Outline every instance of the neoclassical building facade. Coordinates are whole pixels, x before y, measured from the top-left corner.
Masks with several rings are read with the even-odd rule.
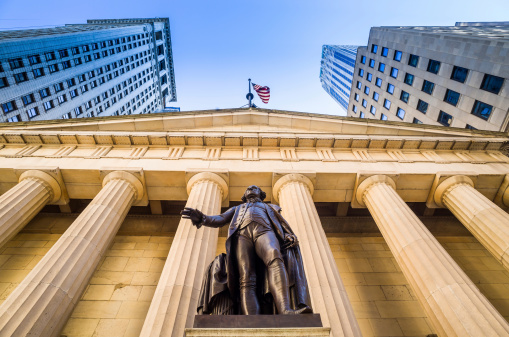
[[[7,124],[0,124],[0,336],[246,336],[253,335],[276,336],[509,336],[509,158],[504,154],[507,135],[500,133],[262,109],[237,109]],[[283,213],[299,239],[314,312],[320,314],[324,328],[306,329],[227,330],[193,329],[196,305],[205,268],[224,249],[225,229],[197,228],[177,214],[185,206],[196,208],[211,216],[239,203],[247,185],[259,185],[267,194],[267,201],[281,205]]]

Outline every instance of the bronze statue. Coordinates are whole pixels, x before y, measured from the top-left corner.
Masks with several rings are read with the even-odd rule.
[[[266,195],[259,187],[253,185],[248,187],[242,199],[243,204],[231,208],[221,215],[208,216],[196,209],[186,207],[181,213],[183,218],[190,219],[197,228],[204,226],[218,228],[230,223],[226,245],[226,261],[222,263],[219,255],[209,268],[215,268],[217,275],[222,275],[233,303],[238,303],[241,315],[254,315],[268,313],[264,306],[266,295],[271,295],[277,314],[297,314],[311,312],[308,288],[297,238],[288,224],[280,214],[281,208],[276,205],[263,203]],[[221,281],[217,281],[218,277],[212,277],[215,281],[204,280],[204,288],[206,283],[216,282],[215,289],[221,288]],[[217,266],[225,265],[226,271],[219,270]],[[199,300],[204,302],[206,307],[207,298]],[[202,288],[202,298],[204,292]]]

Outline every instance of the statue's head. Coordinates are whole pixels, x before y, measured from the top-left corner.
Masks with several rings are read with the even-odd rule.
[[[243,202],[246,202],[248,198],[253,198],[257,197],[261,199],[263,201],[266,197],[266,193],[262,191],[259,187],[255,185],[250,185],[246,190],[245,194],[241,198]]]

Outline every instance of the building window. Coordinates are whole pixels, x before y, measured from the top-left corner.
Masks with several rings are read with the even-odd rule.
[[[84,74],[80,74],[82,75],[78,75],[78,79],[80,83],[86,81],[87,79],[86,80],[86,75]]]
[[[76,117],[77,116],[83,113],[82,107],[80,106],[78,107],[77,107],[74,109],[75,113]]]
[[[50,110],[55,107],[54,106],[54,105],[52,101],[46,101],[48,102],[44,102],[43,104],[45,108],[46,111]]]
[[[359,95],[356,93],[354,96],[355,101],[357,101],[358,103],[359,99]]]
[[[84,56],[85,62],[89,62],[92,61],[92,57],[90,55],[86,55]]]
[[[389,120],[388,119],[386,115],[382,113],[381,116],[380,120],[387,121],[385,120]]]
[[[25,106],[26,106],[34,102],[35,100],[34,95],[32,94],[28,94],[30,95],[23,96],[22,99],[23,102]]]
[[[47,52],[49,53],[45,53],[46,62],[47,61],[51,61],[56,59],[55,53],[53,52]]]
[[[432,73],[434,74],[438,74],[440,67],[441,63],[438,61],[430,59],[428,64],[427,71]]]
[[[9,62],[8,60],[11,70],[12,70],[20,68],[24,66],[22,59],[23,58],[17,58],[13,59],[9,59]]]
[[[364,70],[363,69],[359,69],[358,75],[361,77],[363,77],[364,73]]]
[[[493,108],[492,106],[477,100],[475,102],[472,110],[472,114],[485,120],[487,121],[491,114]]]
[[[39,77],[44,76],[44,69],[42,68],[38,68],[31,71],[34,73],[35,78]]]
[[[27,81],[28,81],[28,77],[26,73],[27,72],[24,72],[20,73],[14,74],[14,78],[16,83],[21,83]]]
[[[74,89],[70,91],[70,93],[71,99],[72,99],[78,96],[78,92],[77,89]]]
[[[404,83],[405,83],[410,86],[414,85],[413,84],[414,79],[414,75],[410,74],[411,73],[407,73],[405,74]]]
[[[384,47],[382,47],[382,51],[381,54],[383,57],[387,57],[388,55],[388,50],[389,52],[388,48]]]
[[[357,81],[356,87],[358,88],[356,89],[361,89],[362,85],[363,84],[359,81]]]
[[[428,103],[424,101],[420,100],[419,99],[417,106],[417,110],[425,114],[426,114],[428,107]]]
[[[365,86],[364,91],[365,94],[368,95],[369,95],[370,88],[367,86]]]
[[[481,85],[480,89],[496,94],[498,94],[503,85],[504,81],[504,79],[503,78],[491,75],[485,74]]]
[[[394,54],[394,58],[392,58],[396,61],[400,62],[402,57],[402,52],[397,50],[395,50]]]
[[[414,118],[412,123],[417,124],[423,124],[421,121],[416,118]]]
[[[381,87],[382,83],[382,79],[377,77],[376,80],[375,85],[379,87]]]
[[[62,104],[66,102],[67,100],[65,93],[64,95],[58,96],[58,99],[57,97],[59,104]]]
[[[384,99],[384,107],[389,110],[391,106],[391,101],[387,100],[389,99]]]
[[[378,68],[379,71],[383,73],[385,69],[385,64],[381,62],[380,61]]]
[[[373,92],[373,98],[377,103],[379,99],[379,94],[377,92]]]
[[[51,64],[53,65],[49,65],[49,69],[50,73],[54,73],[59,71],[59,69],[58,64]]]
[[[374,59],[370,59],[369,66],[370,68],[374,68],[375,64],[375,60]]]
[[[466,124],[465,128],[468,129],[472,130],[476,130],[478,129],[468,124]]]
[[[28,57],[30,65],[33,65],[41,63],[41,60],[39,55],[32,55]]]
[[[365,64],[366,62],[366,56],[361,56],[361,64]]]
[[[37,116],[38,114],[39,116],[38,108],[36,107],[32,108],[27,110],[27,114],[29,118],[33,118]]]
[[[4,113],[8,113],[13,111],[18,109],[17,108],[15,101],[13,100],[14,101],[7,102],[2,104],[2,109]]]
[[[74,78],[70,78],[72,79],[69,79],[65,82],[67,82],[67,86],[70,87],[74,86],[75,84],[76,86],[76,82]]]
[[[375,108],[372,104],[370,108],[370,113],[374,115],[376,114],[376,106]]]
[[[387,91],[388,93],[393,94],[394,92],[394,87],[395,89],[394,85],[393,85],[389,83],[388,83],[387,87]]]
[[[80,90],[81,88],[81,93],[84,93],[88,91],[88,87],[85,83],[85,85],[81,86]]]
[[[376,54],[378,49],[378,45],[374,44],[372,44],[371,51],[371,52]]]
[[[365,116],[364,112],[360,112],[360,116],[358,117],[362,118],[365,118]]]
[[[65,89],[64,88],[63,82],[61,82],[56,84],[55,83],[54,88],[55,92],[59,92]]]
[[[94,59],[96,59],[96,60],[101,58],[100,53],[96,52],[98,53],[94,53],[94,55],[93,53]]]
[[[405,114],[405,110],[404,110],[400,108],[398,108],[397,111],[396,115],[398,115],[396,116],[402,120],[404,119]]]
[[[433,91],[434,87],[434,83],[426,80],[424,80],[422,88],[422,91],[431,95]]]
[[[78,58],[74,59],[74,62],[75,66],[80,65],[82,64],[82,60],[79,56]]]
[[[412,55],[412,53],[409,57],[408,65],[412,66],[413,67],[417,67],[419,60],[419,56],[415,55]]]
[[[367,106],[367,102],[364,98],[362,101],[362,105],[365,109]]]
[[[452,116],[448,114],[443,111],[440,111],[437,121],[441,124],[445,126],[450,126],[450,125],[452,121]]]
[[[1,79],[0,77],[0,88],[4,88],[9,86],[8,81],[6,77],[2,77]]]
[[[399,71],[397,68],[392,67],[391,70],[390,76],[394,78],[397,78]]]
[[[70,112],[67,113],[62,116],[62,119],[71,119],[72,117]]]
[[[90,47],[88,45],[84,45],[82,46],[83,52],[89,52],[90,51]]]
[[[468,69],[456,66],[454,66],[452,71],[451,78],[453,80],[457,81],[461,83],[464,83],[468,74]]]
[[[406,103],[408,103],[409,97],[410,96],[408,92],[404,91],[401,91],[400,98],[400,100]]]
[[[60,59],[61,58],[68,57],[69,55],[68,50],[66,49],[62,49],[64,50],[59,50]]]
[[[7,119],[8,122],[20,122],[21,120],[19,115],[15,115],[17,116],[13,116]]]
[[[72,50],[72,54],[75,55],[80,54],[80,50],[79,47],[72,47],[71,50]]]
[[[372,74],[368,72],[367,75],[367,79],[366,77],[367,81],[371,82],[372,80]]]
[[[444,97],[444,101],[454,106],[457,106],[460,96],[461,95],[457,92],[447,89],[446,93]]]
[[[41,89],[39,92],[41,99],[49,96],[50,94],[49,88],[43,88],[45,89]]]
[[[352,107],[352,111],[355,113],[357,113],[357,108],[354,104]]]

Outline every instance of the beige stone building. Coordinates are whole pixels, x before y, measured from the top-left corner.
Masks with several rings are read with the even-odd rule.
[[[501,133],[261,109],[238,109],[164,114],[6,124],[0,126],[0,336],[227,336],[428,336],[509,336],[509,191],[509,158],[501,152],[509,138]],[[177,214],[186,205],[200,209],[207,214],[217,214],[227,207],[238,204],[247,185],[260,185],[272,203],[278,203],[299,238],[314,311],[320,314],[324,328],[249,330],[192,330],[198,295],[204,270],[217,254],[224,251],[225,229],[196,228]]]

